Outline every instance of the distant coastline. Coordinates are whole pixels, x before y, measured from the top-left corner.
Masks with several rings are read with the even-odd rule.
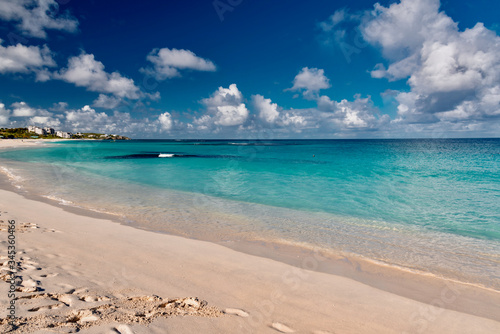
[[[102,140],[130,140],[130,138],[125,136],[114,134],[108,134],[89,132],[84,133],[80,132],[74,134],[70,132],[66,132],[47,127],[43,128],[32,126],[25,128],[0,128],[0,139],[79,139]]]

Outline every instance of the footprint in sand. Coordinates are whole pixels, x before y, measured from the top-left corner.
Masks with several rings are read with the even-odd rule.
[[[21,285],[21,286],[28,287],[36,286],[40,284],[40,282],[38,281],[33,280],[31,277],[28,277],[28,279],[23,279]]]
[[[29,309],[27,310],[30,312],[36,312],[45,310],[49,310],[61,308],[64,304],[60,303],[56,304],[43,306],[40,306]]]
[[[16,291],[28,293],[29,292],[33,292],[42,291],[44,290],[40,287],[41,283],[40,281],[33,280],[32,278],[28,276],[28,279],[26,279],[22,278],[22,281],[16,290]]]
[[[12,273],[14,273],[17,271],[2,268],[2,271],[0,273],[0,279],[6,282],[10,280],[12,276]]]
[[[163,317],[185,316],[218,317],[223,313],[215,307],[208,306],[206,302],[195,297],[164,299],[158,296],[140,296],[138,297],[129,297],[121,299],[113,298],[101,305],[88,308],[68,310],[54,314],[49,313],[36,314],[31,317],[19,317],[14,324],[22,330],[49,329],[65,328],[75,332],[91,327],[111,323],[119,324],[114,329],[115,333],[126,334],[134,333],[126,324],[137,324],[148,325],[158,318]],[[18,297],[20,299],[48,299],[61,301],[57,304],[38,306],[31,305],[30,312],[34,312],[67,306],[71,301],[64,298],[76,299],[80,296],[73,294],[61,294],[44,293]],[[0,321],[0,332],[6,332],[10,325]],[[89,296],[96,295],[90,291]],[[102,299],[107,297],[96,297]]]
[[[67,291],[66,294],[71,294],[75,291],[74,286],[73,286],[69,284],[63,283],[60,283],[56,284],[56,285]]]
[[[43,289],[37,286],[33,287],[24,287],[20,286],[16,288],[17,293],[18,292],[29,293],[41,291],[45,291]]]
[[[30,299],[45,298],[47,294],[35,294],[31,295],[21,296],[17,297],[17,299]]]
[[[99,319],[100,318],[93,314],[91,310],[76,310],[78,311],[73,311],[72,313],[67,319],[68,322],[82,324],[99,320]]]
[[[44,293],[40,294],[36,294],[25,296],[21,296],[17,298],[20,299],[49,299],[55,301],[57,301],[68,307],[69,307],[77,301],[77,297],[73,295],[67,294],[63,294]]]
[[[77,297],[73,295],[62,294],[64,295],[59,295],[57,298],[58,301],[62,302],[69,307],[70,307],[77,301]]]
[[[6,281],[11,278],[11,273],[15,273],[19,270],[25,273],[29,273],[33,271],[41,270],[41,268],[37,267],[38,264],[27,257],[21,257],[19,261],[18,260],[15,267],[19,269],[11,269],[7,257],[0,257],[0,279]],[[16,291],[29,292],[40,291],[39,289],[35,290],[29,288],[39,285],[40,284],[31,284],[30,282],[26,282],[20,286],[26,289],[20,289]]]
[[[67,292],[69,293],[76,294],[74,295],[79,295],[83,293],[88,293],[89,291],[89,289],[84,287],[82,288],[76,289],[72,289],[71,292]]]
[[[296,331],[283,324],[278,322],[274,322],[273,324],[272,322],[271,328],[272,328],[280,332],[285,333],[293,333]]]
[[[20,224],[16,226],[16,232],[24,233],[27,232],[31,232],[31,229],[37,229],[40,227],[36,224],[30,223],[20,223]],[[6,224],[3,220],[1,221],[0,222],[0,231],[8,231],[8,229]]]
[[[89,289],[84,287],[84,288],[75,289],[71,289],[65,293],[68,295],[72,295],[76,298],[81,301],[88,302],[95,302],[108,301],[112,299],[106,296],[100,296],[88,294],[89,293]]]
[[[30,257],[21,257],[20,260],[25,263],[27,264],[34,265],[38,265],[38,262],[33,261]]]
[[[84,295],[79,298],[81,301],[90,302],[108,301],[111,299],[107,297],[97,296]]]
[[[246,312],[240,309],[228,308],[224,310],[224,313],[232,315],[234,315],[242,317],[249,317],[249,314]]]
[[[42,270],[42,268],[34,266],[35,265],[27,264],[22,264],[22,267],[21,265],[20,270],[26,273],[28,273],[32,271],[35,271]]]

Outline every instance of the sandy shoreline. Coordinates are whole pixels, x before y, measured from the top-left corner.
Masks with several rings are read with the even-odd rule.
[[[0,209],[3,222],[0,241],[3,257],[7,247],[7,233],[5,226],[8,220],[15,219],[17,227],[17,259],[21,264],[22,285],[17,293],[17,316],[26,317],[33,330],[55,323],[58,332],[66,332],[79,326],[87,333],[117,333],[190,333],[195,331],[205,333],[274,333],[294,331],[298,333],[495,333],[500,331],[498,293],[491,293],[435,279],[414,280],[414,287],[422,297],[420,301],[402,296],[393,288],[373,285],[398,285],[394,282],[409,280],[407,276],[381,277],[376,284],[367,285],[349,278],[305,269],[331,265],[334,273],[342,273],[341,263],[330,263],[318,254],[310,253],[294,266],[270,259],[247,254],[263,255],[256,249],[238,252],[217,244],[141,230],[96,217],[84,216],[4,190],[0,190]],[[6,317],[8,285],[0,282],[1,319]],[[4,331],[7,325],[0,325],[0,333]],[[410,291],[413,284],[405,284]]]
[[[57,142],[65,140],[63,139],[42,139],[44,140],[36,139],[4,139],[0,140],[0,149],[18,148],[27,147],[41,146],[49,144],[52,142]]]

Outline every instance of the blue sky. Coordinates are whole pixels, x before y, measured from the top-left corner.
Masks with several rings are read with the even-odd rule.
[[[413,0],[391,1],[277,1],[273,2],[256,0],[152,1],[0,0],[0,126],[8,127],[34,125],[49,126],[69,131],[94,131],[125,134],[137,138],[385,138],[418,137],[498,137],[500,126],[500,32],[499,4],[487,0],[464,1]]]

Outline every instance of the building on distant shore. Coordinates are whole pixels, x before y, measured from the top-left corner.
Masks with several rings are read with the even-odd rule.
[[[70,132],[56,131],[55,129],[48,127],[42,128],[35,126],[28,126],[27,128],[29,132],[36,133],[34,134],[41,135],[55,135],[58,137],[67,139],[72,138],[72,134]]]
[[[45,129],[39,127],[33,126],[29,126],[28,129],[29,132],[32,132],[39,135],[46,135],[47,133]]]
[[[80,139],[82,138],[87,139],[114,140],[126,140],[131,139],[127,137],[114,134],[105,134],[91,133],[93,134],[78,132],[75,134],[68,132],[63,131],[48,127],[42,128],[34,125],[30,125],[25,128],[0,128],[0,138],[38,138],[42,139],[51,138],[57,137],[67,139]]]
[[[59,137],[63,138],[68,139],[72,138],[72,134],[68,132],[58,131],[56,133],[57,138],[58,137]]]

